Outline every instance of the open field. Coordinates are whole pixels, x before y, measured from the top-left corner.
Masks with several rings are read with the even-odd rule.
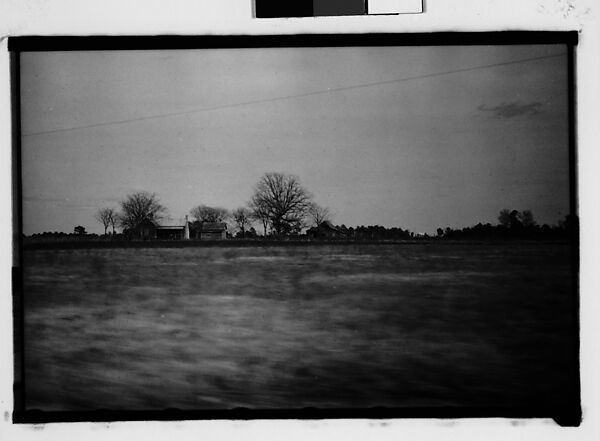
[[[224,409],[236,407],[265,408],[407,406],[560,406],[573,397],[577,375],[573,357],[576,346],[575,295],[569,245],[557,243],[427,244],[381,245],[368,244],[309,246],[31,250],[24,250],[25,408],[46,410],[137,409]]]

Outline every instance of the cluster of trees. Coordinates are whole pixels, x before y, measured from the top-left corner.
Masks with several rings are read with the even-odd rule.
[[[522,212],[515,210],[502,209],[500,213],[498,219],[500,226],[504,228],[513,230],[517,229],[535,227],[536,225],[532,212],[529,210],[525,210]]]
[[[117,212],[112,208],[101,208],[95,215],[96,220],[102,224],[104,228],[104,233],[106,236],[108,227],[112,225],[112,234],[116,233],[115,229],[115,225],[119,224],[119,218]]]
[[[493,225],[489,223],[484,224],[480,223],[474,226],[460,229],[453,229],[448,227],[444,229],[440,228],[437,229],[437,237],[449,239],[491,239],[495,238],[506,239],[516,238],[539,239],[554,239],[563,238],[577,233],[578,227],[577,217],[569,215],[556,225],[549,226],[548,224],[538,225],[534,218],[533,213],[529,210],[525,210],[521,212],[516,210],[502,209],[498,217],[498,225]]]
[[[256,236],[257,234],[252,225],[255,221],[262,225],[264,236],[271,235],[277,237],[300,233],[303,228],[317,225],[331,218],[330,210],[315,203],[310,192],[303,187],[296,176],[279,173],[265,173],[257,183],[248,204],[230,211],[224,208],[201,205],[194,207],[190,212],[192,219],[192,227],[196,228],[204,222],[233,222],[240,237]],[[104,226],[104,235],[112,226],[112,234],[116,234],[115,227],[120,226],[125,233],[134,229],[145,220],[159,222],[165,218],[167,211],[155,193],[138,192],[128,196],[120,202],[120,212],[113,208],[102,208],[96,214],[96,219]]]
[[[334,227],[342,233],[341,237],[351,240],[365,240],[369,241],[371,240],[378,241],[405,240],[415,237],[414,233],[397,227],[388,228],[377,225],[366,226],[348,227],[342,224]]]

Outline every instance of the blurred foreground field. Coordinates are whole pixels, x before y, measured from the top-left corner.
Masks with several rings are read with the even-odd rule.
[[[570,250],[567,244],[551,243],[444,244],[433,243],[402,245],[334,245],[294,247],[100,249],[78,250],[24,250],[25,405],[27,409],[64,410],[121,409],[125,410],[257,408],[409,406],[484,406],[559,405],[572,395],[576,373],[573,359],[576,331]]]

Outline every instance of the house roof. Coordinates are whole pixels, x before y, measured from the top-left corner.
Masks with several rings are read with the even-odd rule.
[[[149,224],[155,227],[159,226],[158,225],[156,222],[150,219],[145,219],[143,220],[137,224],[135,228],[138,228],[144,225],[148,225]]]
[[[203,222],[201,225],[201,231],[204,232],[221,232],[226,230],[227,228],[227,224],[222,222]]]
[[[146,225],[152,225],[154,228],[164,230],[175,230],[184,229],[186,224],[182,225],[160,225],[157,221],[150,219],[145,219],[136,226],[137,229],[141,226]]]
[[[324,221],[318,226],[321,228],[327,228],[333,230],[339,230],[329,221]]]

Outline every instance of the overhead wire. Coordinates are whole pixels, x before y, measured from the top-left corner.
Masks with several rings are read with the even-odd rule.
[[[308,92],[265,99],[253,100],[242,102],[187,110],[125,119],[70,127],[46,130],[35,132],[25,133],[20,136],[25,137],[30,137],[48,134],[117,125],[150,120],[184,115],[222,110],[238,107],[247,106],[313,96],[338,92],[378,86],[429,78],[496,67],[559,57],[565,55],[565,53],[555,54],[528,58],[484,65],[474,66],[465,68],[412,76],[383,81],[331,88]]]

